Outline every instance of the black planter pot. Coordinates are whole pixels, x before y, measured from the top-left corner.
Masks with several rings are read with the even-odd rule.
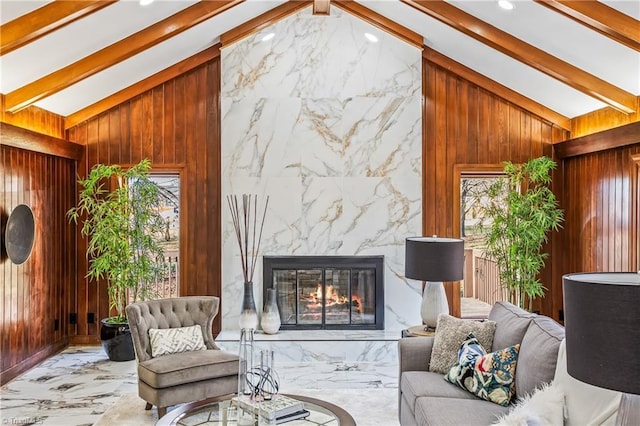
[[[107,318],[101,320],[101,324],[100,335],[103,348],[109,359],[113,361],[129,361],[135,359],[135,353],[132,338],[128,324],[112,324],[107,322]]]

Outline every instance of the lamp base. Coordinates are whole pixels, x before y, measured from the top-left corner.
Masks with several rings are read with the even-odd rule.
[[[437,319],[440,314],[449,314],[449,308],[447,299],[443,284],[442,282],[426,282],[423,293],[423,297],[421,307],[421,314],[423,322],[428,327],[434,330],[437,324]]]

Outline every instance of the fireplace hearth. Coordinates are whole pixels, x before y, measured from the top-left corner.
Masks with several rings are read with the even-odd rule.
[[[280,329],[346,329],[365,330],[384,329],[384,256],[263,256],[263,295],[268,288],[276,288],[278,307],[282,324]]]

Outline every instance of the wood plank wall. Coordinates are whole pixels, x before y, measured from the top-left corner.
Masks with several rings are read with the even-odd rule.
[[[564,159],[564,180],[563,197],[561,203],[566,212],[566,222],[560,236],[563,245],[558,257],[561,261],[561,273],[590,272],[610,272],[637,271],[640,266],[638,262],[638,163],[632,158],[640,155],[640,143],[634,145]]]
[[[571,120],[571,138],[575,138],[591,134],[616,127],[635,122],[640,121],[640,95],[636,99],[636,112],[628,114],[623,113],[608,107],[576,117]]]
[[[132,165],[144,158],[151,159],[153,171],[174,171],[180,173],[182,202],[180,209],[180,242],[181,262],[180,295],[208,295],[221,296],[221,246],[220,125],[219,121],[220,63],[219,56],[209,62],[138,96],[69,130],[68,139],[87,145],[87,150],[77,169],[85,176],[93,165],[99,163]],[[108,316],[108,301],[104,284],[97,285],[84,278],[86,271],[85,252],[86,240],[78,238],[78,308],[79,320],[78,335],[71,340],[78,343],[98,342],[99,319]],[[221,316],[217,315],[214,325],[216,333],[221,329]],[[94,313],[96,321],[90,325],[87,321],[87,313]]]
[[[4,229],[8,215],[18,204],[26,204],[32,208],[35,217],[36,231],[33,251],[29,259],[21,265],[15,265],[7,257],[4,250],[0,256],[0,384],[4,384],[66,346],[69,335],[75,333],[75,327],[69,323],[69,313],[75,290],[74,228],[66,223],[65,213],[74,203],[75,161],[67,158],[9,146],[7,139],[11,137],[3,129],[0,151],[0,212]],[[59,120],[46,114],[39,118],[41,111],[32,113],[33,120],[27,120],[39,130],[46,130],[48,123],[53,125],[47,133],[57,134]],[[33,134],[33,146],[47,142],[48,137],[38,138],[38,134]],[[24,138],[26,132],[20,132],[20,138]]]
[[[487,91],[428,60],[423,59],[423,93],[425,101],[425,113],[423,117],[423,235],[459,236],[459,219],[454,212],[454,204],[460,201],[454,199],[454,168],[457,164],[474,165],[498,164],[504,161],[522,162],[543,155],[552,156],[551,143],[564,140],[570,137],[567,132]],[[547,314],[553,314],[552,301],[558,289],[552,285],[552,266],[548,265],[542,277],[544,285],[553,290],[538,309]],[[459,297],[454,297],[454,285],[446,284],[451,313],[458,316],[460,311]]]
[[[5,95],[0,94],[0,122],[6,123],[47,135],[63,139],[65,138],[64,117],[34,106],[29,107],[14,114],[5,111]]]

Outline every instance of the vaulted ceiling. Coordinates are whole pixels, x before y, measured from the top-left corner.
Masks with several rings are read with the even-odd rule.
[[[26,1],[0,0],[0,93],[5,94],[5,108],[13,113],[32,104],[66,117],[68,127],[101,112],[101,108],[122,100],[156,80],[151,77],[176,75],[213,57],[217,52],[216,44],[231,37],[238,26],[260,32],[286,9],[292,9],[292,3],[280,0],[229,0],[225,1],[159,0],[143,7],[137,0],[67,1]],[[528,0],[514,1],[515,8],[508,10],[500,8],[497,1],[383,0],[336,1],[329,6],[343,8],[374,23],[382,30],[414,34],[425,47],[427,57],[443,64],[484,76],[543,110],[548,110],[551,121],[566,122],[571,118],[605,107],[628,113],[636,112],[640,90],[640,2],[623,0],[594,1]],[[320,8],[329,2],[317,0]],[[319,14],[316,19],[331,19]]]

